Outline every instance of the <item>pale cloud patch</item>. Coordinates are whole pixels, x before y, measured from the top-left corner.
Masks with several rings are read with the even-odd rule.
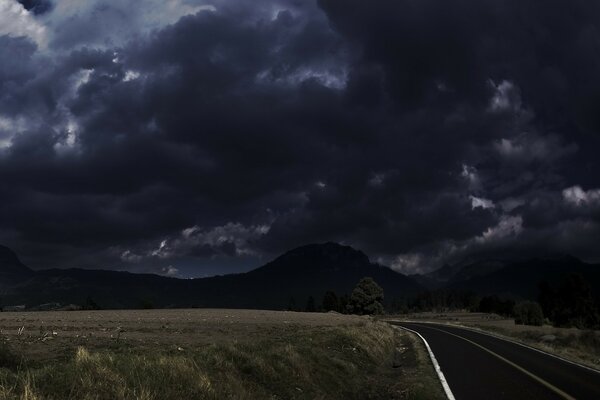
[[[22,117],[11,117],[3,115],[0,115],[0,150],[11,147],[14,136],[19,133],[27,129],[27,125],[26,120]]]
[[[499,202],[500,206],[504,212],[510,212],[519,207],[527,203],[526,202],[526,201],[522,199],[516,198],[508,198],[501,201]]]
[[[137,263],[141,261],[143,257],[139,255],[134,253],[130,250],[126,250],[121,253],[120,258],[122,261],[130,263]]]
[[[313,80],[330,89],[343,90],[346,86],[348,77],[348,73],[346,69],[338,66],[334,67],[324,67],[312,66],[308,67],[301,67],[286,74],[275,73],[270,69],[259,72],[254,79],[258,83],[276,84],[281,86],[296,87],[308,80]]]
[[[160,273],[162,275],[169,277],[177,277],[179,273],[179,269],[171,265],[161,268]]]
[[[37,21],[33,15],[29,12],[19,3],[15,0],[0,0],[0,36],[5,35],[12,37],[28,37],[40,47],[45,47],[47,42],[46,37],[46,30],[44,26]]]
[[[498,84],[490,80],[489,84],[492,88],[494,92],[489,102],[488,110],[495,113],[509,111],[518,111],[521,107],[521,99],[518,87],[511,82],[506,80],[503,81]]]
[[[481,236],[476,238],[476,241],[481,243],[494,241],[513,236],[518,236],[523,230],[523,220],[520,215],[514,216],[503,215],[496,226],[488,228]]]
[[[233,223],[231,222],[225,225],[214,227],[210,229],[204,229],[198,226],[194,226],[183,230],[180,238],[174,241],[173,246],[179,249],[189,249],[196,247],[207,246],[217,251],[225,245],[231,245],[235,246],[235,254],[239,256],[242,255],[252,255],[256,253],[252,248],[252,242],[267,234],[270,229],[270,225],[258,225],[246,226],[240,223]]]
[[[54,146],[55,151],[59,154],[66,154],[74,150],[77,150],[79,127],[78,123],[73,119],[69,118],[67,121],[66,126],[56,142]]]
[[[501,155],[508,156],[520,155],[523,154],[524,150],[523,146],[509,139],[501,139],[495,146],[497,150]]]
[[[477,169],[475,167],[467,165],[468,164],[463,164],[462,167],[461,175],[468,183],[470,189],[480,189],[481,184]]]
[[[577,206],[581,206],[595,204],[600,204],[600,189],[591,189],[587,191],[583,190],[580,186],[575,186],[564,189],[562,193],[564,201],[572,205]]]
[[[386,175],[385,173],[376,173],[370,178],[368,182],[370,186],[378,187],[383,185],[385,181]]]
[[[171,247],[168,245],[167,240],[162,240],[159,246],[155,249],[151,251],[149,255],[154,257],[163,258],[168,258],[172,256],[172,254]]]
[[[79,71],[71,77],[73,85],[73,92],[76,92],[82,86],[88,83],[90,79],[92,74],[94,73],[94,69],[82,69]]]
[[[146,0],[142,6],[135,2],[94,0],[85,1],[77,0],[62,0],[55,2],[53,10],[40,17],[54,37],[73,45],[87,46],[103,48],[112,45],[122,45],[137,35],[144,35],[176,22],[182,17],[200,12],[215,12],[216,8],[201,1],[173,0]],[[75,22],[79,26],[86,26],[88,34],[77,37],[74,32],[68,27]]]
[[[521,160],[527,162],[536,160],[547,161],[551,161],[575,153],[578,149],[577,145],[573,144],[565,145],[558,136],[552,134],[543,136],[535,133],[524,132],[520,135],[511,139],[504,138],[494,143],[494,147],[497,153],[506,159]]]
[[[476,197],[474,196],[470,196],[472,209],[480,208],[487,209],[491,209],[495,207],[493,201],[488,199]]]
[[[132,81],[137,79],[140,77],[140,73],[137,71],[129,70],[127,71],[126,71],[123,81],[126,82]]]
[[[212,255],[221,254],[240,256],[248,256],[257,254],[253,247],[253,243],[260,238],[268,233],[270,229],[270,225],[256,225],[246,226],[240,223],[235,223],[231,222],[224,225],[210,228],[204,228],[196,225],[184,229],[175,237],[162,240],[158,246],[145,254],[149,257],[155,257],[163,259],[180,256],[194,255],[199,253]]]
[[[408,274],[412,274],[420,272],[422,267],[423,261],[423,255],[416,253],[410,253],[408,254],[397,255],[392,261],[390,267],[394,270],[403,273]]]
[[[331,89],[336,89],[340,90],[345,88],[347,80],[347,72],[344,70],[337,71],[325,69],[301,68],[296,71],[285,78],[289,84],[296,86],[308,80],[314,80],[318,82],[322,85]]]

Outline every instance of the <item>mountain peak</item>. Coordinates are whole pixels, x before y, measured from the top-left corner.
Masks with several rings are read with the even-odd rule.
[[[333,259],[351,259],[360,260],[366,263],[369,263],[369,259],[362,251],[354,249],[353,247],[344,245],[334,242],[328,242],[320,244],[310,244],[298,247],[285,253],[279,257],[300,257],[315,256]]]
[[[8,247],[0,245],[0,285],[9,282],[13,282],[19,280],[32,274],[32,271],[20,261],[17,255]]]
[[[23,265],[14,251],[7,247],[2,245],[0,245],[0,265],[19,265],[23,266]]]
[[[349,246],[341,245],[334,242],[328,242],[319,244],[310,244],[298,247],[287,252],[278,257],[264,266],[254,271],[267,271],[275,269],[280,272],[293,270],[306,272],[310,271],[343,270],[354,269],[372,265],[369,259],[364,253]]]

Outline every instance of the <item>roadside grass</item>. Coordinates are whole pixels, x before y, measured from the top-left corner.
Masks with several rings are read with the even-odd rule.
[[[559,328],[548,325],[538,326],[516,325],[514,319],[509,319],[493,314],[461,312],[451,312],[441,313],[428,312],[385,317],[389,320],[412,320],[461,326],[494,334],[510,339],[584,365],[600,370],[600,331],[582,330],[575,328]]]
[[[509,338],[533,347],[591,367],[600,370],[600,331],[556,328],[549,333],[536,327],[522,327],[518,330],[503,327],[482,325],[478,324],[471,326],[475,328]]]
[[[157,346],[150,349],[131,346],[89,349],[81,346],[71,349],[68,357],[39,361],[24,358],[10,349],[6,343],[0,345],[0,399],[39,400],[43,399],[104,400],[137,399],[141,400],[168,399],[443,399],[443,393],[422,346],[409,335],[398,331],[387,324],[366,319],[359,324],[344,326],[301,328],[291,333],[262,335],[251,341],[211,344],[186,347]]]
[[[446,397],[427,351],[421,339],[414,334],[398,329],[399,333],[408,347],[406,354],[406,358],[413,358],[412,364],[414,368],[406,368],[403,377],[403,382],[408,398],[421,400],[438,399],[446,399]]]

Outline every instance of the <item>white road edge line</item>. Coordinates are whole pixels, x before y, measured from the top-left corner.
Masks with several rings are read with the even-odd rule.
[[[428,352],[433,365],[436,372],[441,383],[448,400],[455,400],[455,398],[441,369],[441,368],[434,355],[428,343],[423,336],[419,333],[411,329],[401,326],[395,325],[391,325],[397,329],[402,329],[408,331],[417,335],[423,342]]]
[[[511,343],[515,344],[520,346],[543,354],[557,359],[564,362],[577,366],[596,373],[600,374],[600,370],[595,369],[591,367],[572,361],[558,355],[553,354],[517,341],[496,334],[473,328],[455,324],[449,323],[440,323],[428,321],[408,321],[392,320],[398,322],[403,322],[416,323],[436,325],[453,327],[466,330],[488,336]]]

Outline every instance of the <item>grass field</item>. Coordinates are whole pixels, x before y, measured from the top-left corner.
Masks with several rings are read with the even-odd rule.
[[[600,331],[582,330],[575,328],[557,328],[549,325],[537,326],[516,325],[513,319],[504,318],[494,314],[460,312],[434,313],[429,312],[399,316],[398,319],[439,322],[462,325],[492,333],[514,340],[565,358],[600,370]]]
[[[444,397],[422,345],[412,336],[366,317],[346,316],[333,313],[304,313],[237,310],[193,310],[100,311],[8,313],[0,313],[0,399],[369,399],[440,399]]]

